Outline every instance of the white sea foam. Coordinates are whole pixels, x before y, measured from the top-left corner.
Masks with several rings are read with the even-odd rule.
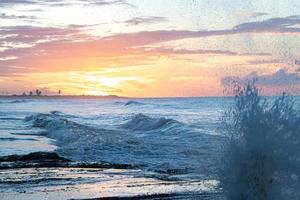
[[[195,178],[205,176],[208,174],[212,175],[215,170],[213,163],[217,161],[218,148],[214,145],[220,141],[220,137],[195,132],[183,124],[172,119],[160,118],[154,118],[141,114],[136,115],[119,129],[110,130],[92,127],[68,120],[63,115],[51,114],[37,114],[29,116],[24,120],[36,127],[45,128],[48,132],[48,137],[55,139],[59,148],[59,153],[66,157],[74,160],[87,161],[104,161],[135,165],[153,170],[171,171],[177,173],[187,174],[192,172]]]

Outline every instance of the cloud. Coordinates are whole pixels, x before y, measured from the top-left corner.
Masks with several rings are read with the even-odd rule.
[[[264,12],[251,12],[253,13],[249,13],[249,18],[255,18],[268,15],[268,13]]]
[[[229,86],[233,83],[244,84],[250,81],[255,80],[256,80],[258,85],[265,86],[291,86],[300,84],[300,74],[296,72],[292,73],[293,72],[288,72],[283,69],[281,69],[276,72],[272,74],[266,75],[259,75],[255,72],[253,72],[244,77],[241,78],[237,77],[225,77],[221,79],[221,83],[225,86]]]
[[[295,32],[296,33],[300,33],[300,29],[298,28],[293,28],[294,25],[299,25],[300,23],[300,16],[288,16],[290,17],[280,18],[273,18],[262,21],[257,22],[253,22],[243,23],[234,27],[233,30],[239,32],[243,33],[260,32],[269,33],[291,33]]]
[[[9,15],[5,13],[1,13],[0,15],[0,19],[26,19],[33,20],[38,18],[35,16],[19,15]]]
[[[15,75],[18,73],[23,73],[30,72],[33,70],[30,68],[28,68],[20,66],[6,66],[4,67],[0,66],[0,77],[6,77],[12,75],[12,74]]]
[[[206,49],[181,49],[169,47],[144,47],[140,48],[137,49],[140,49],[142,51],[149,52],[153,52],[161,54],[182,54],[180,55],[189,54],[213,54],[218,55],[237,56],[269,56],[272,54],[266,53],[240,53],[232,51],[224,50]]]
[[[117,41],[121,43],[129,43],[129,46],[138,45],[144,45],[188,38],[206,37],[224,35],[229,35],[245,33],[278,33],[276,32],[285,33],[300,33],[300,28],[293,28],[292,26],[300,24],[300,17],[296,16],[292,16],[284,18],[273,18],[259,22],[244,23],[234,27],[233,29],[217,30],[190,31],[188,30],[168,30],[148,31],[144,31],[132,33],[123,33],[114,35],[104,38],[95,38],[96,42],[103,40]],[[87,37],[87,35],[83,36],[81,29],[87,28],[85,26],[77,26],[71,25],[67,27],[46,27],[24,26],[8,26],[0,27],[0,36],[14,35],[5,39],[6,42],[14,42],[16,41],[25,43],[29,41],[40,40],[40,38],[45,38],[61,36],[61,37],[65,36],[76,41],[78,38]],[[155,18],[143,18],[144,22],[151,23],[158,20],[162,20],[162,18]]]
[[[229,55],[227,56],[234,55],[240,55],[236,52],[219,50],[197,49],[193,50],[183,49],[179,49],[160,47],[150,48],[144,47],[146,48],[139,48],[142,50],[146,52],[154,52],[160,54],[182,54],[180,55],[187,54],[212,54]]]
[[[5,5],[3,6],[7,5],[11,5],[22,4],[36,4],[37,2],[33,0],[1,0],[0,3],[0,5]]]
[[[52,1],[48,0],[1,0],[0,3],[0,5],[4,6],[8,6],[23,5],[62,5],[64,1],[62,0],[50,0]]]
[[[256,65],[271,64],[280,64],[285,63],[284,60],[280,59],[258,59],[254,60],[250,60],[246,62],[250,65]]]
[[[82,31],[80,26],[73,26],[72,25],[65,27],[48,27],[26,26],[4,26],[0,27],[0,47],[10,47],[16,44],[20,43],[26,46],[36,45],[38,43],[42,42],[46,42],[60,40],[75,40],[83,37]],[[0,54],[1,56],[1,51]]]
[[[253,19],[264,16],[268,15],[268,13],[264,12],[249,12],[241,11],[243,12],[239,12],[234,14],[235,16],[236,17],[242,19]]]
[[[96,5],[100,6],[113,5],[124,5],[132,7],[136,7],[134,5],[130,4],[125,0],[77,0],[71,2],[66,0],[1,0],[0,3],[1,6],[7,6],[26,5],[40,5],[45,6],[43,5],[52,6],[59,6],[78,5]]]
[[[42,70],[46,68],[46,65],[52,65],[53,70],[61,68],[68,69],[73,68],[72,63],[82,64],[83,60],[109,59],[127,56],[138,56],[156,55],[156,53],[173,54],[209,54],[242,55],[236,52],[217,50],[200,50],[168,49],[160,48],[149,51],[141,48],[146,46],[160,44],[158,43],[190,38],[196,38],[247,33],[300,33],[300,29],[292,26],[300,24],[300,16],[291,16],[283,18],[273,18],[257,22],[243,23],[231,29],[219,30],[203,30],[199,31],[181,30],[167,30],[145,31],[130,33],[122,33],[104,37],[89,36],[84,31],[90,26],[78,25],[71,25],[64,27],[48,27],[26,26],[4,26],[0,27],[0,49],[4,48],[5,50],[0,51],[0,58],[15,57],[18,59],[0,61],[0,70],[8,66],[20,66],[37,68]],[[271,55],[266,53],[258,53],[256,54],[241,54],[244,55]],[[264,61],[253,61],[249,64],[259,63]],[[95,60],[92,64],[96,64]]]
[[[144,56],[140,59],[145,59],[145,56],[157,55],[158,53],[171,54],[190,54],[192,53],[205,54],[209,53],[214,54],[233,54],[235,53],[218,50],[198,50],[194,52],[186,50],[154,49],[151,51],[141,49],[141,46],[145,46],[161,42],[175,40],[190,37],[194,37],[201,33],[190,31],[163,31],[141,32],[122,34],[118,34],[107,37],[99,38],[92,38],[82,33],[80,26],[71,26],[62,28],[52,27],[42,27],[21,26],[17,27],[1,27],[0,34],[6,36],[0,42],[0,46],[8,48],[7,50],[0,52],[0,58],[13,57],[18,58],[13,60],[6,60],[0,61],[0,67],[4,68],[7,66],[16,66],[33,67],[41,71],[43,71],[51,65],[52,70],[67,69],[74,68],[73,64],[81,65],[83,61],[106,59],[114,58],[115,61],[118,57],[131,56]],[[29,44],[34,46],[20,48],[18,43],[23,44]]]
[[[102,6],[107,5],[125,5],[129,7],[136,8],[136,6],[127,2],[126,0],[81,0],[81,2],[84,2],[90,4],[98,5]]]
[[[145,16],[141,17],[136,17],[129,20],[122,22],[127,24],[130,25],[136,25],[151,24],[163,22],[167,22],[168,20],[169,19],[165,17],[151,16]]]
[[[128,39],[133,39],[137,36],[142,35],[148,40],[157,41],[164,41],[177,40],[187,38],[207,37],[225,35],[230,35],[248,33],[300,33],[300,28],[294,28],[295,25],[300,25],[300,16],[288,16],[290,17],[278,18],[271,18],[263,21],[243,23],[236,26],[231,29],[217,30],[203,30],[199,31],[179,30],[171,30],[151,31],[147,31],[135,33],[122,34],[113,36],[111,37],[117,37],[121,38],[122,37]]]

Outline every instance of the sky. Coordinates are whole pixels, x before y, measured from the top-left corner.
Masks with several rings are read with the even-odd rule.
[[[0,94],[19,94],[39,89],[45,94],[52,95],[61,90],[64,95],[114,95],[132,97],[178,97],[201,96],[223,96],[227,88],[232,82],[244,83],[255,78],[266,95],[276,95],[284,91],[293,94],[300,94],[300,0],[294,0],[174,0],[0,0]]]

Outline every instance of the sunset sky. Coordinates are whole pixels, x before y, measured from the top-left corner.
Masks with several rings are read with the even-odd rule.
[[[276,94],[284,90],[299,94],[300,85],[300,0],[213,0],[64,0],[0,0],[0,94],[18,94],[39,88],[46,94],[56,94],[59,89],[65,94],[108,95],[112,94],[121,96],[138,97],[212,96],[223,95],[224,87],[233,80],[242,81],[251,78],[257,78],[260,86],[269,94]]]

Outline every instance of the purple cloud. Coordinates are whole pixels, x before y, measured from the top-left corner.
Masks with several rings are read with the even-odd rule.
[[[269,64],[277,64],[284,63],[284,60],[278,59],[263,59],[259,60],[255,59],[257,60],[251,60],[246,62],[250,65],[254,65]]]
[[[251,22],[245,23],[238,25],[233,28],[233,31],[242,32],[269,32],[275,32],[273,33],[280,32],[284,33],[293,32],[300,32],[300,28],[293,28],[294,25],[299,25],[300,23],[300,17],[298,16],[288,16],[290,17],[280,18],[273,18],[258,22]]]
[[[162,54],[182,54],[180,55],[187,54],[213,54],[218,55],[237,56],[241,56],[246,55],[250,56],[255,55],[261,56],[262,55],[272,55],[268,53],[240,53],[232,51],[223,50],[205,49],[196,49],[192,50],[184,49],[180,49],[161,47],[144,47],[142,48],[137,48],[140,50],[146,52],[154,52]]]
[[[114,52],[114,56],[137,55],[145,54],[148,52],[138,49],[142,46],[157,44],[163,42],[171,41],[189,38],[197,38],[224,35],[229,35],[245,33],[300,33],[300,29],[292,26],[300,24],[300,16],[292,16],[284,18],[272,18],[265,21],[244,23],[237,26],[232,29],[218,30],[203,30],[199,31],[179,30],[144,31],[132,33],[125,33],[117,34],[106,37],[93,37],[86,34],[81,31],[89,26],[72,25],[65,27],[47,27],[25,26],[6,26],[0,27],[0,47],[7,49],[0,52],[0,58],[11,57],[18,57],[13,60],[4,60],[0,61],[0,65],[3,69],[7,66],[17,66],[22,65],[27,62],[33,65],[34,61],[38,62],[45,56],[52,59],[64,56],[71,56],[66,54],[86,56],[87,60],[90,57],[110,57]],[[191,51],[185,50],[155,49],[159,51],[172,54],[187,54],[196,53],[200,54],[209,53],[231,55],[241,55],[235,52],[218,50],[199,50]],[[28,45],[32,45],[32,47],[21,48],[15,45],[19,43]],[[257,53],[261,55],[270,55],[265,53]],[[84,55],[85,51],[92,55]]]
[[[274,18],[259,22],[244,23],[237,26],[232,29],[218,30],[191,31],[185,30],[151,31],[138,32],[134,33],[117,34],[104,38],[106,40],[117,40],[120,42],[129,42],[141,45],[145,45],[155,43],[189,38],[206,37],[222,35],[228,35],[244,33],[260,32],[262,33],[287,32],[300,33],[300,29],[291,27],[294,25],[300,25],[300,17],[296,16],[291,16],[284,18]],[[6,26],[4,27],[0,27],[0,36],[4,36],[11,35],[1,41],[14,42],[16,41],[25,43],[29,41],[32,42],[41,38],[45,38],[61,36],[61,37],[66,36],[67,37],[73,35],[68,39],[77,39],[83,35],[80,29],[86,26],[71,26],[58,28],[56,27],[45,27],[23,26]],[[143,19],[149,23],[161,18],[154,18]],[[97,39],[95,40],[103,40],[103,38]]]
[[[129,20],[122,22],[127,24],[130,25],[136,25],[151,24],[163,22],[167,22],[168,20],[169,19],[165,17],[151,16],[145,16],[141,17],[136,17]]]
[[[292,73],[293,72],[288,72],[283,69],[281,69],[276,72],[272,74],[266,75],[259,75],[255,72],[253,72],[244,77],[240,78],[241,77],[225,77],[221,79],[221,84],[225,86],[229,86],[233,83],[244,84],[253,80],[256,80],[258,85],[265,86],[289,86],[296,85],[300,84],[300,74],[296,72]]]
[[[71,1],[63,0],[1,0],[0,3],[0,5],[5,6],[25,5],[39,5],[58,6],[65,6],[77,4],[86,4],[103,6],[108,5],[117,5],[115,4],[122,5],[126,5],[131,7],[135,7],[134,5],[130,4],[125,0],[80,0],[69,2]]]
[[[5,13],[1,13],[3,14],[0,14],[0,19],[26,19],[33,20],[38,18],[34,16],[20,15],[9,15]]]

